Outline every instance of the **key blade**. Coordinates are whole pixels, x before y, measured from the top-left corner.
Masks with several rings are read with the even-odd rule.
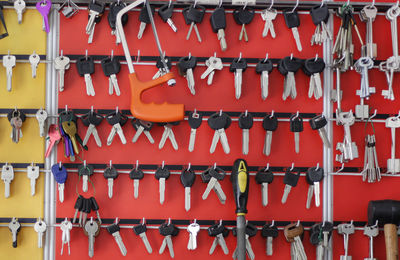
[[[293,36],[295,40],[298,51],[302,52],[300,51],[302,51],[302,47],[300,39],[300,35],[299,34],[298,29],[297,27],[293,27],[291,28]]]

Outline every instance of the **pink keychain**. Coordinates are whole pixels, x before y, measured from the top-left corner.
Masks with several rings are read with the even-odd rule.
[[[50,139],[50,142],[45,154],[46,159],[49,155],[52,149],[56,142],[57,143],[61,138],[61,135],[58,126],[59,125],[53,124],[49,126],[49,130],[48,135]]]
[[[50,31],[48,19],[48,16],[50,12],[52,3],[51,2],[50,0],[42,0],[36,4],[36,8],[42,16],[43,18],[44,27],[46,32],[49,33]]]

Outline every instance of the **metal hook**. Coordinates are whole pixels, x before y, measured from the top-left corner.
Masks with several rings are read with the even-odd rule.
[[[221,8],[223,1],[224,0],[220,0],[219,3],[219,8]]]
[[[112,160],[110,160],[109,163],[110,168],[112,168]]]
[[[248,2],[248,1],[245,1],[243,9],[244,11],[247,6]]]
[[[222,219],[220,219],[219,224],[219,226],[222,226]]]
[[[8,50],[8,56],[10,56],[10,50]]]
[[[171,218],[168,218],[168,225],[172,224],[171,223]]]
[[[296,0],[296,5],[295,6],[290,13],[294,13],[294,12],[297,8],[299,4],[299,0]]]
[[[116,107],[116,114],[120,113],[119,112],[119,109],[117,105]]]
[[[136,159],[136,164],[135,169],[138,170],[139,165],[139,161],[137,160]]]
[[[350,225],[353,225],[353,222],[355,221],[351,220],[350,223]]]
[[[187,171],[189,171],[191,167],[191,163],[189,161]]]
[[[111,60],[113,60],[114,52],[115,51],[111,50]]]
[[[62,167],[62,164],[60,160],[59,165],[59,169],[63,168]]]
[[[322,227],[325,227],[326,221],[323,221],[322,223]]]
[[[215,171],[217,165],[215,161],[213,168],[214,168]]]
[[[90,222],[92,225],[93,223],[93,217],[91,217]]]
[[[319,170],[319,163],[318,161],[316,168],[316,170]]]
[[[267,165],[264,171],[265,172],[269,170],[270,164],[268,162]]]
[[[191,57],[191,52],[189,52],[188,58],[190,61]]]
[[[318,52],[315,57],[315,60],[313,61],[317,61],[318,57]]]
[[[292,163],[290,171],[292,171],[294,168],[294,163]]]
[[[324,0],[321,0],[321,3],[320,8],[322,8],[324,4]]]
[[[172,3],[172,0],[169,0],[168,8],[170,8]]]
[[[238,62],[241,60],[242,56],[242,52],[240,52]]]
[[[68,112],[68,105],[65,105],[65,112]]]
[[[145,218],[143,216],[142,220],[142,224],[145,224]]]
[[[271,227],[273,227],[275,223],[275,220],[272,220],[272,222],[270,226]]]
[[[248,115],[248,110],[245,110],[245,117],[249,116]]]
[[[349,6],[350,4],[350,0],[347,0],[347,1],[346,5]]]
[[[293,53],[291,53],[290,58],[292,61],[293,59]]]
[[[118,217],[116,217],[115,222],[115,224],[118,224],[119,221],[117,220],[119,220]]]
[[[300,220],[298,220],[296,226],[297,227],[299,227],[300,223]]]
[[[139,48],[137,52],[136,63],[138,63],[140,62],[140,50]]]
[[[378,225],[378,220],[376,220],[375,225],[374,223],[373,227],[377,227]]]
[[[375,109],[373,115],[372,115],[367,119],[369,120],[373,119],[377,114],[377,109]]]
[[[165,161],[162,161],[162,169],[164,169],[165,163]]]
[[[195,225],[197,222],[197,220],[195,218],[194,221]]]
[[[216,52],[214,52],[214,57],[216,57]]]
[[[85,169],[87,165],[86,163],[86,160],[84,160],[84,165]]]
[[[94,112],[94,109],[92,104],[91,109],[91,114],[95,113]]]
[[[88,60],[88,50],[86,48],[85,55],[85,59]]]
[[[266,55],[264,61],[265,63],[267,61],[269,57],[269,53],[266,53]]]
[[[222,116],[222,109],[220,109],[219,114],[219,116]],[[400,110],[399,112],[399,117],[400,115]]]
[[[193,7],[195,8],[197,3],[197,0],[195,0],[194,3]]]
[[[397,116],[397,118],[400,118],[400,109]]]
[[[343,162],[341,168],[337,171],[334,173],[337,174],[344,170],[344,164]]]
[[[274,110],[272,110],[270,117],[270,118],[274,117]]]
[[[60,55],[61,56],[63,56],[63,50],[61,50]]]
[[[274,0],[271,0],[271,4],[268,9],[269,10],[271,10],[274,4]]]

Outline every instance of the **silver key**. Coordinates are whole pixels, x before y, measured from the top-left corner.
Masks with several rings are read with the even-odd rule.
[[[368,58],[375,59],[377,56],[377,46],[373,41],[373,21],[375,20],[377,13],[377,8],[373,5],[367,5],[363,7],[363,8],[360,12],[360,18],[362,21],[367,23],[366,26],[366,45],[362,46],[362,50],[363,56],[370,57]]]
[[[400,171],[400,160],[399,158],[395,158],[396,156],[395,149],[396,151],[396,129],[400,127],[400,119],[397,117],[390,117],[386,119],[385,124],[386,127],[391,129],[391,158],[387,160],[387,172],[393,174],[399,173]]]
[[[211,256],[219,244],[225,255],[227,255],[229,254],[229,250],[226,244],[226,242],[224,238],[224,234],[226,229],[225,227],[221,227],[222,225],[222,220],[220,220],[220,222],[218,226],[217,227],[213,226],[208,229],[213,228],[215,228],[214,227],[220,231],[217,232],[219,232],[216,236],[209,251],[209,253]]]
[[[252,260],[256,259],[255,258],[255,255],[253,250],[249,239],[249,235],[246,234],[245,238],[246,246],[246,250],[248,257]]]
[[[155,177],[159,182],[159,187],[160,203],[161,205],[164,203],[165,199],[165,183],[166,179],[168,179],[170,175],[170,172],[166,166],[165,168],[164,162],[163,160],[162,166],[157,169],[155,173]]]
[[[266,132],[264,141],[263,154],[267,156],[269,156],[271,151],[272,137],[274,130],[275,132],[278,126],[278,121],[277,117],[274,116],[274,111],[272,111],[272,113],[265,116],[263,120],[263,127]]]
[[[13,179],[14,179],[14,175],[13,166],[6,163],[7,164],[3,165],[1,174],[1,178],[3,181],[5,185],[5,198],[8,198],[10,195],[10,185]]]
[[[68,255],[70,255],[70,232],[72,229],[72,224],[66,217],[65,220],[60,223],[60,228],[62,232],[62,240],[61,238],[62,244],[61,251],[61,255],[63,255],[63,249],[65,244],[69,245],[68,246]]]
[[[12,234],[12,244],[13,248],[16,248],[17,246],[17,235],[21,228],[21,226],[17,219],[14,216],[11,221],[8,226],[8,227]]]
[[[145,224],[145,219],[143,218],[142,224],[137,225],[133,227],[133,229],[134,233],[140,237],[145,246],[145,247],[149,254],[153,253],[152,252],[152,248],[149,242],[146,234],[147,228]]]
[[[89,240],[89,249],[88,253],[89,257],[93,257],[94,255],[94,246],[96,233],[98,232],[99,228],[98,222],[94,221],[92,216],[91,220],[86,222],[84,226],[84,228],[87,233]]]
[[[220,140],[222,146],[225,153],[228,154],[230,153],[230,149],[227,137],[225,130],[225,128],[229,127],[230,118],[227,114],[220,112],[221,113],[216,113],[212,115],[211,116],[208,120],[208,123],[210,127],[214,130],[215,130],[210,149],[210,154],[214,153],[217,145]]]
[[[195,250],[197,247],[197,234],[200,230],[200,225],[196,223],[196,219],[193,224],[192,222],[188,227],[187,230],[189,233],[189,239],[187,247],[188,250]]]
[[[35,50],[29,57],[29,61],[31,65],[32,73],[32,78],[36,78],[37,70],[38,65],[40,61],[40,56],[36,54]]]
[[[211,191],[212,189],[216,193],[221,203],[221,204],[225,204],[226,200],[226,196],[222,189],[221,184],[220,186],[219,180],[222,180],[225,176],[226,173],[220,168],[215,166],[208,169],[208,173],[211,177],[210,181],[209,181],[205,191],[204,192],[202,196],[202,200],[208,199],[207,198]]]
[[[109,146],[111,145],[114,138],[117,133],[120,139],[122,144],[126,144],[126,142],[127,142],[121,126],[120,123],[117,123],[113,125],[110,133],[107,139],[107,145]]]
[[[8,55],[4,55],[3,58],[3,65],[6,69],[7,81],[7,90],[10,91],[12,90],[12,71],[16,64],[16,56],[12,55],[11,56],[9,52]]]
[[[165,249],[168,245],[168,248],[170,255],[171,258],[174,258],[174,250],[171,236],[172,236],[173,233],[175,228],[176,228],[175,226],[171,226],[172,225],[169,220],[169,222],[167,225],[165,224],[162,225],[166,225],[167,229],[170,225],[170,228],[168,231],[172,231],[167,233],[169,234],[165,236],[159,250],[159,254],[162,254],[165,250]]]
[[[45,230],[46,232],[47,227],[46,223],[39,218],[37,222],[34,225],[34,229],[38,234],[38,248],[42,248],[43,246],[43,237]]]
[[[35,194],[36,180],[38,179],[39,175],[39,166],[34,166],[32,162],[32,165],[28,166],[27,169],[27,176],[30,180],[31,194],[31,196],[34,196]]]
[[[120,232],[120,228],[117,223],[115,224],[113,224],[107,227],[107,231],[114,237],[114,239],[118,246],[120,250],[122,255],[125,256],[126,256],[127,252],[127,250],[124,244],[121,236],[119,230]]]
[[[134,127],[136,130],[136,132],[132,140],[133,143],[137,142],[138,138],[140,137],[142,133],[144,133],[151,144],[155,143],[154,142],[154,140],[152,136],[149,131],[152,128],[153,124],[153,123],[148,121],[137,119],[136,120],[134,123]]]
[[[249,113],[248,113],[246,109],[246,112],[241,114],[239,117],[239,122],[238,120],[239,126],[242,130],[242,152],[245,156],[246,155],[249,153],[249,138],[250,138],[249,134],[249,130],[252,128],[253,124],[253,116]]]
[[[116,168],[112,166],[112,162],[110,159],[110,163],[109,167],[106,168],[104,172],[104,176],[107,180],[108,190],[108,197],[111,199],[113,195],[113,191],[114,179],[116,179],[118,177],[118,173]]]
[[[70,68],[70,60],[67,56],[63,56],[61,53],[61,56],[56,57],[54,60],[54,67],[58,73],[59,89],[60,92],[64,91],[64,80],[65,70],[66,70]]]
[[[178,145],[174,134],[172,128],[174,124],[170,123],[168,123],[164,125],[164,131],[161,139],[159,145],[159,149],[162,149],[164,146],[167,139],[169,139],[174,149],[174,150],[178,150]]]
[[[207,66],[207,68],[203,73],[201,76],[201,79],[205,79],[207,76],[207,85],[211,85],[213,80],[213,76],[214,76],[216,70],[222,70],[223,68],[223,64],[221,59],[216,57],[216,54],[213,54],[215,55],[211,57],[205,62]]]
[[[36,114],[36,118],[38,122],[39,128],[39,133],[40,137],[44,137],[45,135],[45,123],[47,119],[48,116],[47,112],[43,109],[39,109]]]
[[[275,9],[270,8],[262,11],[261,16],[265,23],[262,35],[262,37],[266,37],[270,32],[272,38],[275,38],[276,36],[276,35],[273,22],[275,19],[277,15],[277,10]]]
[[[296,43],[297,48],[300,53],[302,50],[302,46],[299,33],[298,31],[298,27],[292,27],[291,30]]]
[[[376,260],[375,256],[374,258],[373,247],[373,238],[379,235],[379,229],[377,225],[373,225],[375,226],[366,226],[365,225],[363,234],[369,237],[369,256],[368,258],[364,258],[364,260]]]
[[[336,159],[337,161],[344,162],[358,158],[358,150],[355,142],[353,142],[351,137],[350,126],[354,124],[355,120],[355,118],[352,111],[347,112],[341,112],[337,113],[337,121],[339,125],[343,125],[345,134],[344,137],[344,141],[341,143],[337,143],[337,148],[335,149],[339,150],[342,154],[341,155],[337,155]]]
[[[348,255],[348,248],[349,236],[350,234],[354,234],[355,231],[353,223],[351,222],[352,223],[340,224],[338,226],[338,233],[342,235],[343,235],[344,242],[344,246],[345,254],[340,256],[340,260],[351,260],[352,258],[352,257]]]
[[[191,127],[189,142],[188,150],[191,152],[194,150],[195,143],[197,130],[201,125],[203,120],[203,116],[200,114],[196,112],[196,108],[195,111],[190,113],[188,119],[189,126]]]
[[[289,170],[289,168],[286,169],[284,180],[285,187],[284,188],[284,192],[281,201],[282,204],[285,204],[292,188],[292,187],[296,187],[300,176],[300,172],[299,170],[295,170],[294,165],[293,163],[292,166]]]
[[[26,8],[26,4],[24,0],[16,0],[14,3],[14,8],[17,14],[18,23],[20,24],[22,23],[23,13],[25,12]]]

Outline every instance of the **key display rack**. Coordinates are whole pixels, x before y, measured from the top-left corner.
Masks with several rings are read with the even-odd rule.
[[[5,65],[0,67],[0,114],[2,179],[5,185],[0,185],[0,193],[6,193],[6,167],[13,167],[14,177],[11,182],[9,198],[0,196],[0,237],[0,257],[6,259],[88,259],[88,237],[77,223],[67,227],[74,217],[78,194],[84,197],[82,218],[92,221],[101,218],[100,233],[95,237],[93,258],[100,259],[134,257],[140,259],[167,259],[171,257],[168,247],[159,254],[164,238],[158,229],[164,223],[173,223],[180,232],[172,238],[175,259],[194,258],[230,259],[235,251],[236,207],[230,178],[234,161],[239,158],[246,160],[250,176],[247,220],[253,233],[249,240],[256,259],[291,259],[291,244],[287,242],[283,230],[289,224],[301,224],[304,228],[302,242],[308,259],[318,259],[316,247],[310,241],[315,234],[315,224],[323,223],[319,238],[323,244],[323,231],[332,223],[333,229],[322,259],[345,259],[345,250],[354,259],[368,258],[370,251],[368,234],[376,234],[374,227],[367,228],[375,219],[368,215],[368,202],[376,200],[398,200],[396,157],[391,135],[399,117],[398,91],[399,77],[390,57],[397,56],[398,49],[392,48],[391,17],[387,12],[396,2],[270,1],[150,1],[151,6],[155,8],[154,19],[162,49],[169,60],[176,83],[174,87],[164,84],[145,91],[138,101],[146,103],[184,104],[184,119],[171,127],[156,123],[135,141],[135,119],[131,112],[131,94],[128,68],[122,44],[116,45],[116,38],[108,22],[111,1],[52,1],[48,17],[48,32],[42,29],[44,20],[36,5],[46,6],[49,2],[26,1],[21,23],[13,6],[23,4],[18,0],[14,2],[1,2],[1,36],[0,55]],[[151,24],[147,24],[139,40],[141,5],[129,12],[124,31],[138,79],[147,81],[157,73],[160,59]],[[91,136],[84,147],[80,145],[66,147],[75,156],[67,156],[65,145],[62,140],[44,157],[54,137],[50,125],[73,120],[71,112],[75,113],[78,135],[84,139],[89,123],[82,119],[92,111],[105,117],[96,127],[102,146]],[[295,98],[290,97],[290,76],[286,76],[288,97],[283,101],[284,79],[281,59],[291,59],[324,61],[326,67],[320,74],[323,91],[321,98],[309,97],[310,73],[301,69],[294,74],[297,94]],[[366,77],[362,70],[370,60],[359,58],[371,55],[375,47],[367,45],[363,52],[359,37],[367,44],[367,22],[361,21],[360,14],[366,5],[374,5],[378,12],[372,24],[373,39],[377,53],[368,68],[369,86],[360,89]],[[212,154],[209,150],[215,133],[206,122],[215,113],[226,113],[231,119],[231,124],[225,130],[230,150],[228,154],[219,142]],[[354,54],[335,49],[336,37],[342,27],[338,12],[344,12],[346,4],[353,7],[353,15],[350,21]],[[311,46],[310,42],[316,29],[309,10],[326,5],[330,11],[326,25],[333,38]],[[309,185],[305,175],[311,167],[323,169],[324,177],[320,184],[320,206],[316,208],[315,197],[307,210],[306,204]],[[225,172],[225,177],[218,182],[226,197],[226,201],[212,189],[207,199],[201,199],[207,185],[203,180],[205,171],[213,166]],[[227,48],[222,52],[217,32],[212,31],[210,16],[219,5],[226,10],[225,36]],[[210,249],[215,238],[209,235],[207,228],[221,222],[230,232],[225,238],[229,253],[225,254],[219,245],[211,255]],[[106,3],[105,13],[96,22],[91,44],[87,42],[88,4]],[[183,15],[185,8],[192,5],[205,6],[203,22],[197,24],[187,41],[187,33],[190,27]],[[121,95],[109,93],[112,86],[102,66],[107,58],[115,59],[121,62],[116,74]],[[9,136],[12,130],[7,115],[16,111],[27,116],[21,128],[23,134],[16,144]],[[302,47],[300,52],[282,14],[296,10],[301,21],[298,30]],[[184,57],[196,57],[197,63],[193,71],[195,96],[178,66]],[[270,155],[263,154],[266,132],[263,126],[264,117],[278,117],[278,127],[273,133]],[[253,115],[254,122],[249,132],[249,148],[246,156],[242,152],[242,130],[239,126],[239,116]],[[277,9],[277,16],[273,22],[276,38],[262,36],[265,23],[262,17],[263,9]],[[268,76],[268,96],[262,98],[261,75],[257,71],[257,64],[269,60],[274,65]],[[274,174],[273,182],[268,185],[268,205],[263,205],[261,184],[256,174],[266,168]],[[386,259],[383,223],[379,223],[379,233],[373,240],[374,258]],[[331,145],[324,145],[317,131],[309,123],[319,114],[327,118],[326,133]],[[236,22],[233,13],[241,9],[254,10],[254,19],[244,26],[247,34],[239,38],[243,27]],[[221,57],[223,68],[215,71],[211,85],[203,76],[209,57]],[[127,122],[121,124],[126,143],[116,134],[112,141],[107,139],[115,124],[110,113],[121,113]],[[247,62],[247,68],[243,69],[240,99],[235,91],[235,71],[230,65],[237,60]],[[191,127],[188,121],[194,111],[203,117],[201,125],[197,128],[193,151],[188,150]],[[195,180],[190,190],[190,210],[185,202],[185,190],[180,178],[189,169],[195,173]],[[301,173],[296,186],[291,188],[286,204],[281,203],[289,170]],[[174,6],[172,18],[177,33],[157,14],[160,7],[169,3]],[[299,153],[295,151],[295,135],[290,129],[290,118],[303,118],[303,129],[299,134]],[[107,228],[115,222],[119,223],[121,237],[126,248],[125,257]],[[279,234],[273,240],[273,255],[266,255],[266,228],[276,226]],[[56,60],[61,56],[70,60],[69,68],[65,70],[63,91],[60,91],[60,77]],[[200,224],[196,249],[190,251],[188,226],[193,223]],[[165,200],[160,204],[160,182],[157,171],[161,168],[170,170],[170,175],[165,181]],[[12,90],[7,92],[7,58],[15,55],[16,63],[12,70]],[[42,107],[47,113],[44,136],[40,136],[36,113]],[[42,248],[38,248],[37,218],[47,223]],[[153,250],[149,253],[138,234],[141,222],[147,225],[146,236]],[[30,166],[39,166],[39,177],[35,181],[34,196],[28,172]],[[176,148],[167,135],[164,147],[158,148],[165,129],[171,129],[176,139]],[[391,68],[394,72],[393,83],[394,100],[385,97]],[[10,223],[14,217],[21,224],[14,247]],[[118,172],[109,191],[110,180],[105,177],[111,166]],[[34,79],[30,60],[32,54],[40,57]],[[78,63],[93,60],[94,73]],[[347,249],[340,232],[350,229]],[[93,167],[90,177],[82,175],[82,167]],[[354,147],[341,154],[343,140]],[[66,169],[67,177],[55,174],[60,165]],[[349,141],[344,125],[348,119],[352,136]],[[85,73],[90,74],[94,92],[85,86],[89,80]],[[341,95],[339,112],[337,98],[339,85]],[[63,230],[70,228],[69,241]],[[135,170],[142,170],[143,176],[134,174]],[[347,62],[355,64],[345,69]],[[60,198],[62,188],[65,196]],[[397,118],[390,122],[389,117]],[[346,157],[343,163],[340,156]]]

